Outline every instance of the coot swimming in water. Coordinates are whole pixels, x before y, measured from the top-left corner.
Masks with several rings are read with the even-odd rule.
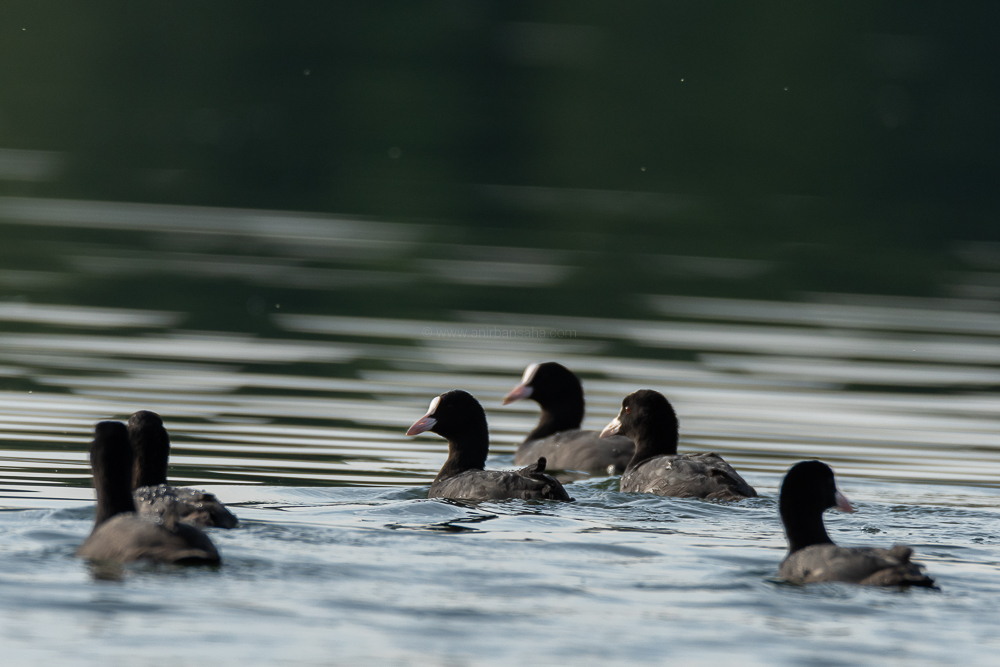
[[[199,528],[177,522],[175,515],[168,514],[161,519],[137,515],[130,487],[130,482],[133,464],[133,455],[125,425],[115,421],[105,421],[97,424],[90,454],[97,504],[94,529],[76,552],[77,556],[91,560],[127,562],[141,560],[176,563],[220,563],[220,555],[211,541]]]
[[[475,500],[520,498],[531,499],[572,500],[560,482],[553,477],[544,473],[546,462],[543,457],[532,465],[517,471],[484,470],[489,444],[488,426],[485,412],[479,402],[466,391],[453,390],[434,398],[431,402],[427,413],[407,430],[407,435],[414,435],[427,431],[437,433],[448,440],[450,455],[429,489],[428,497]]]
[[[830,538],[825,529],[822,516],[826,509],[835,507],[847,512],[854,511],[847,499],[836,488],[834,474],[830,467],[819,461],[805,461],[796,464],[788,471],[781,485],[779,504],[780,514],[789,545],[789,554],[780,565],[779,577],[792,583],[841,582],[879,586],[934,586],[933,580],[921,572],[921,566],[911,561],[912,549],[898,544],[889,549],[859,547],[853,548],[838,547]]]
[[[204,527],[234,528],[238,522],[237,517],[231,512],[212,494],[199,490],[167,485],[167,470],[170,447],[169,436],[158,413],[143,410],[133,414],[128,421],[128,433],[134,453],[135,462],[132,476],[135,502],[140,514],[159,516],[169,513],[175,514],[181,522]]]
[[[602,432],[602,437],[619,433],[631,438],[636,444],[636,451],[620,481],[620,491],[652,493],[663,496],[694,497],[715,500],[735,500],[757,496],[756,491],[721,457],[714,453],[677,454],[679,424],[673,408],[663,395],[653,390],[640,390],[627,396],[623,401],[620,413]]]
[[[545,456],[549,470],[568,470],[610,475],[623,473],[634,453],[634,443],[629,439],[621,435],[601,438],[599,431],[580,430],[585,408],[583,388],[575,374],[558,362],[531,364],[525,371],[520,384],[505,396],[502,403],[506,405],[522,399],[529,399],[538,403],[542,410],[538,424],[519,447],[515,455],[515,464],[524,465]]]

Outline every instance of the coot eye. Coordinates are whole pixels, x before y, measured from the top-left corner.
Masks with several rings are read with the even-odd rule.
[[[624,405],[623,410],[625,414],[629,414],[630,412],[630,408],[629,406],[625,406]]]

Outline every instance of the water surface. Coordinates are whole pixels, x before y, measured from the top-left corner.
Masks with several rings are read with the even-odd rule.
[[[640,292],[620,295],[631,304],[628,317],[547,305],[572,291],[586,257],[543,243],[521,247],[447,238],[436,226],[292,213],[10,198],[0,201],[0,226],[35,263],[0,276],[8,296],[0,305],[0,621],[5,659],[14,664],[125,664],[147,655],[151,664],[497,664],[716,663],[736,656],[747,664],[990,664],[999,646],[1000,314],[973,300],[807,294],[785,301]],[[616,478],[587,478],[570,483],[571,504],[513,501],[470,504],[425,499],[427,487],[445,457],[446,443],[435,435],[404,436],[434,395],[456,387],[471,391],[486,407],[492,433],[490,467],[512,466],[514,448],[538,417],[534,404],[499,405],[528,363],[558,360],[582,375],[587,395],[586,427],[600,428],[617,413],[622,396],[644,386],[665,392],[681,416],[681,449],[719,451],[741,471],[762,497],[730,504],[619,493]],[[97,570],[71,556],[92,527],[93,499],[86,450],[95,421],[126,416],[139,408],[161,412],[172,437],[171,480],[208,489],[234,507],[242,526],[211,534],[225,557],[221,568],[130,567],[121,572]],[[850,545],[910,544],[941,586],[939,591],[868,590],[840,585],[791,587],[773,580],[785,547],[776,508],[776,489],[787,466],[808,457],[830,462],[858,513],[826,517],[833,539]],[[738,280],[748,258],[673,257],[674,265],[732,267]],[[448,290],[472,290],[477,307],[448,308]]]

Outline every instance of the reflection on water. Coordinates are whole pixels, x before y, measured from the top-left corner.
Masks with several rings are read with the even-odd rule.
[[[950,619],[939,631],[953,639],[962,635],[972,606],[984,605],[981,590],[997,591],[995,495],[1000,475],[1000,315],[966,301],[810,295],[797,302],[631,294],[646,309],[642,318],[543,315],[547,297],[570,294],[581,255],[559,249],[442,241],[432,227],[271,212],[0,199],[0,224],[9,229],[73,228],[81,237],[25,243],[61,281],[20,284],[29,295],[0,302],[0,505],[0,526],[9,566],[0,583],[13,608],[70,632],[79,627],[60,615],[74,605],[153,624],[164,642],[202,632],[183,619],[170,631],[160,623],[173,612],[221,600],[216,629],[243,659],[262,659],[271,643],[297,637],[309,661],[329,650],[326,631],[332,627],[340,656],[448,656],[485,664],[524,655],[510,637],[546,646],[546,660],[586,653],[609,661],[626,655],[633,661],[659,662],[665,638],[657,629],[636,636],[635,627],[673,627],[679,654],[704,657],[769,638],[760,655],[794,664],[803,645],[774,640],[803,635],[854,662],[877,661],[887,626],[895,628],[894,650],[918,639],[928,607]],[[556,359],[582,375],[587,395],[586,428],[601,428],[617,411],[623,395],[645,386],[669,396],[681,417],[682,449],[722,452],[762,493],[762,498],[730,506],[618,493],[616,479],[578,479],[567,507],[517,502],[468,505],[424,500],[425,490],[446,456],[443,439],[403,435],[433,395],[459,386],[475,394],[488,410],[494,467],[510,466],[513,450],[538,418],[532,403],[499,406],[528,363]],[[215,536],[227,561],[221,572],[140,570],[96,602],[83,570],[65,571],[72,548],[88,530],[92,495],[86,448],[95,420],[124,417],[139,408],[163,413],[172,438],[171,479],[208,488],[236,506],[243,528]],[[810,456],[830,461],[861,512],[828,518],[836,538],[851,543],[912,542],[944,587],[967,597],[886,596],[883,592],[785,590],[768,582],[784,548],[775,508],[776,486],[787,465]],[[478,291],[481,308],[449,311],[403,307],[396,291],[443,284]],[[60,300],[60,285],[100,285],[99,293],[136,293],[140,308]],[[690,257],[689,270],[766,271],[768,267],[733,258]],[[238,301],[242,315],[231,328],[202,326],[225,301]],[[116,624],[113,634],[126,644],[149,640]],[[500,297],[513,288],[524,290],[519,311]],[[177,580],[199,582],[178,598],[171,586]],[[5,616],[6,639],[26,626]],[[975,626],[985,641],[997,641],[996,630]],[[270,290],[246,300],[243,286]],[[539,622],[567,619],[547,633]],[[107,231],[149,235],[120,239]],[[253,580],[253,596],[236,584]],[[872,629],[848,620],[872,618]]]
[[[446,319],[362,317],[271,310],[271,334],[178,329],[196,313],[19,301],[0,303],[0,321],[21,329],[0,334],[0,375],[10,380],[1,394],[4,479],[9,493],[64,479],[77,486],[87,475],[84,445],[92,421],[145,408],[163,412],[177,443],[172,475],[200,483],[378,484],[411,485],[429,481],[443,458],[444,442],[400,436],[431,395],[459,386],[472,391],[487,407],[498,466],[532,425],[537,409],[530,402],[500,409],[498,401],[528,363],[555,358],[584,375],[588,404],[587,427],[598,428],[615,412],[622,396],[642,386],[660,389],[675,402],[682,420],[682,447],[720,451],[747,471],[776,473],[806,455],[830,460],[841,475],[984,485],[1000,484],[1000,401],[991,390],[1000,383],[1000,313],[975,311],[976,302],[814,295],[804,303],[673,296],[646,297],[649,316],[642,320],[461,311]],[[421,256],[428,251],[418,238],[427,228],[288,213],[6,198],[0,202],[0,214],[7,223],[129,229],[187,235],[246,235],[347,247],[366,246]],[[302,266],[306,256],[281,245],[277,255],[221,255],[212,244],[203,252],[104,246],[103,255],[82,256],[78,245],[58,243],[53,247],[70,261],[67,270],[126,282],[150,274],[203,281],[234,280],[298,289],[354,288],[393,289],[385,280],[414,280],[420,275],[362,266],[355,257]],[[468,284],[550,284],[561,269],[551,262],[561,251],[480,247],[476,261],[420,260],[425,281],[444,277]]]

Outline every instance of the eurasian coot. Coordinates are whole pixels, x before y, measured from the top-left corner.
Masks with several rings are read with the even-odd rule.
[[[816,460],[797,463],[788,471],[781,485],[779,504],[780,513],[789,545],[789,554],[780,565],[779,577],[793,583],[842,582],[879,586],[934,586],[933,580],[921,572],[921,566],[911,561],[912,549],[898,544],[889,549],[860,547],[850,548],[840,547],[833,543],[825,529],[822,516],[826,509],[835,507],[847,512],[854,511],[847,499],[837,490],[833,471],[825,464]]]
[[[170,447],[169,436],[158,413],[143,410],[133,414],[128,421],[128,433],[134,453],[135,461],[132,476],[135,502],[140,514],[159,516],[174,514],[182,522],[204,527],[234,528],[238,522],[237,517],[231,512],[212,494],[199,490],[167,485],[167,470]]]
[[[664,496],[693,497],[715,500],[735,500],[757,496],[756,491],[720,456],[714,453],[677,454],[679,423],[673,408],[663,395],[653,390],[639,390],[624,398],[620,413],[602,432],[602,437],[620,433],[632,439],[636,445],[635,453],[621,479],[620,491],[651,493]]]
[[[489,436],[486,414],[479,402],[466,391],[453,390],[434,398],[431,402],[427,413],[407,430],[407,435],[415,435],[429,430],[449,440],[449,457],[430,487],[428,497],[475,500],[520,498],[531,499],[572,500],[560,482],[544,472],[547,463],[543,457],[532,465],[516,471],[484,470],[489,448]]]
[[[583,388],[577,376],[564,366],[553,361],[530,365],[525,371],[520,384],[505,396],[502,403],[506,405],[522,399],[529,399],[538,403],[542,411],[537,425],[515,452],[515,464],[524,465],[545,456],[549,469],[578,471],[596,474],[621,474],[634,454],[634,443],[625,436],[600,437],[600,432],[580,429],[585,407]]]

